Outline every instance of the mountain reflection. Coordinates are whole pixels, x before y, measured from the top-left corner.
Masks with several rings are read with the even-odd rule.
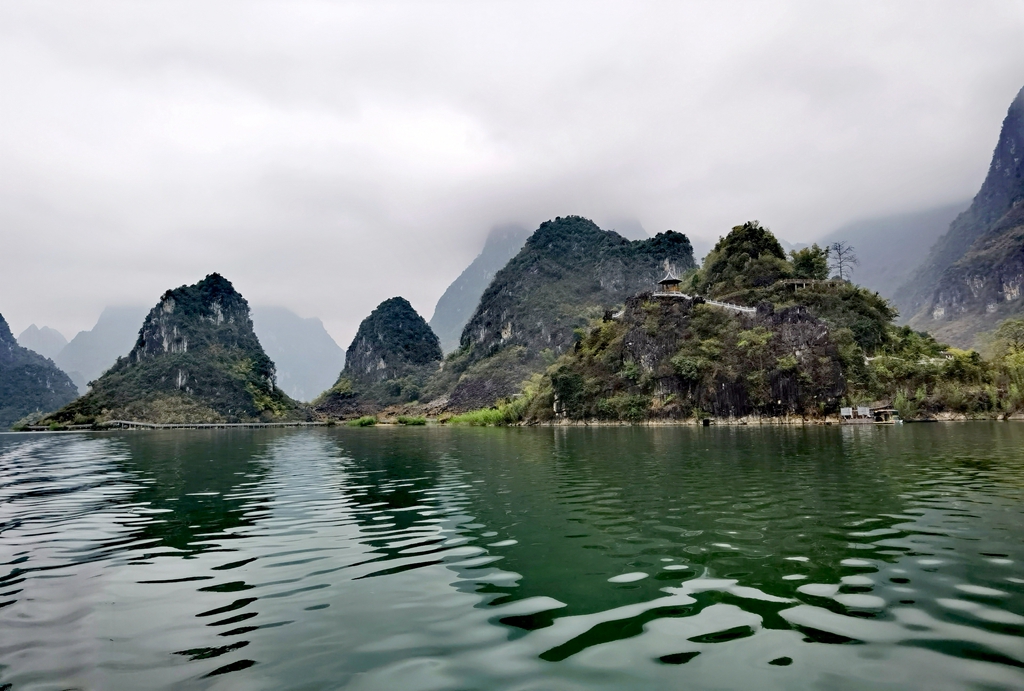
[[[124,433],[116,440],[126,453],[120,467],[136,479],[138,486],[128,503],[147,507],[147,519],[139,523],[137,537],[149,540],[149,547],[170,547],[184,556],[213,549],[226,549],[219,541],[232,539],[230,533],[239,528],[252,526],[266,511],[259,495],[239,491],[256,487],[267,477],[266,449],[274,437],[231,430],[191,431],[187,433]]]

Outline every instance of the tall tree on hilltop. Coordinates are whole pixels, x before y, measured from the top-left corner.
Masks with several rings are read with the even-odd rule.
[[[853,267],[857,265],[859,261],[855,253],[854,247],[845,241],[837,241],[828,246],[828,256],[831,264],[831,268],[835,270],[841,280],[849,280],[852,275]]]

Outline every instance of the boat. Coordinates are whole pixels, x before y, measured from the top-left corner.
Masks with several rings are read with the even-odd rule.
[[[872,409],[875,424],[902,424],[902,420],[899,415],[898,411],[895,408],[887,407]]]

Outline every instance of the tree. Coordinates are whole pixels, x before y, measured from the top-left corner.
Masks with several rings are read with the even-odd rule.
[[[1024,351],[1024,320],[1011,318],[1002,321],[995,333],[995,340],[1010,354],[1015,354]]]
[[[741,288],[766,286],[791,275],[792,267],[786,260],[785,251],[772,233],[757,221],[751,221],[742,225],[734,227],[726,237],[720,239],[711,252],[705,257],[700,282],[700,292],[704,294],[729,293]]]
[[[830,248],[821,248],[817,244],[813,245],[790,253],[796,277],[801,278],[823,280],[828,278]]]
[[[831,268],[835,270],[841,280],[848,280],[852,274],[853,267],[857,265],[859,261],[854,251],[854,247],[845,241],[838,241],[831,244],[827,249],[830,262]]]

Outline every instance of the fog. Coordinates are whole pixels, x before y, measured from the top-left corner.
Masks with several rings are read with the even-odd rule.
[[[984,177],[1004,112],[1024,81],[1024,3],[725,3],[488,3],[192,2],[46,2],[0,3],[0,309],[16,334],[32,323],[57,328],[67,336],[91,327],[105,304],[154,304],[162,291],[221,271],[252,303],[285,305],[303,316],[318,316],[344,348],[361,320],[379,301],[401,293],[428,319],[436,300],[479,250],[490,227],[510,221],[532,227],[555,215],[582,214],[604,225],[634,221],[651,233],[671,228],[710,242],[739,222],[757,218],[789,242],[808,241],[856,218],[908,211],[970,198]]]

